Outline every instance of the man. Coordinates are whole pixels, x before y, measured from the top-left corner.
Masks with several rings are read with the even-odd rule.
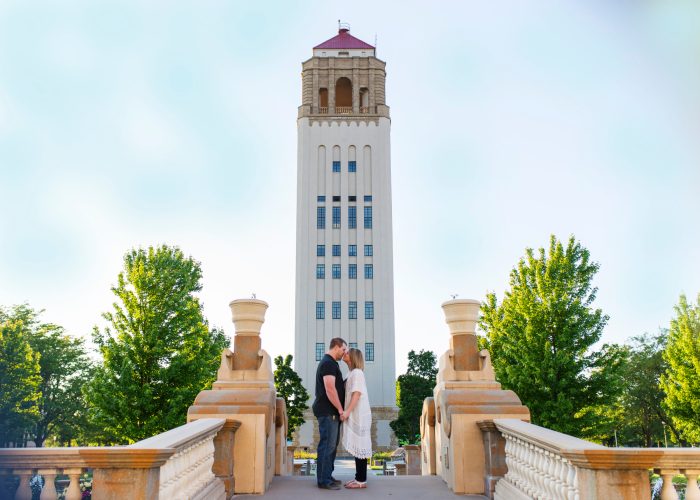
[[[314,414],[318,421],[319,434],[320,438],[317,450],[317,478],[318,488],[336,490],[340,490],[340,481],[333,478],[332,475],[340,433],[340,418],[344,415],[343,406],[345,398],[345,390],[344,383],[338,362],[344,355],[347,349],[347,343],[341,338],[333,338],[330,342],[329,349],[319,363],[316,374],[315,391],[315,400],[312,406]]]

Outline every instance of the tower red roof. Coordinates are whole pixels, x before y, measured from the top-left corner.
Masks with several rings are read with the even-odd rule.
[[[374,49],[374,47],[360,40],[349,34],[349,29],[345,28],[341,28],[336,36],[318,45],[313,49]]]

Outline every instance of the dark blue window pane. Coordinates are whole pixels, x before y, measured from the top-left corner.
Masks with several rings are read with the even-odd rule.
[[[317,196],[317,201],[320,202],[325,202],[325,195],[321,195]]]
[[[373,301],[367,301],[369,302],[365,302],[365,319],[374,319],[374,310]]]
[[[364,201],[367,202],[371,202],[372,200],[372,195],[365,195],[364,197]]]
[[[320,361],[322,358],[324,354],[324,344],[322,343],[316,343],[315,348],[315,355],[316,361]]]
[[[333,161],[332,166],[333,172],[340,172],[340,168],[341,166],[340,161]]]
[[[356,172],[356,161],[349,161],[348,164],[348,171],[351,172]]]
[[[324,279],[325,277],[325,265],[323,264],[317,264],[316,273],[316,278],[319,279]]]
[[[333,301],[332,304],[332,319],[340,319],[341,317],[341,303],[338,301]]]
[[[335,256],[341,256],[341,246],[339,245],[333,245],[332,250],[332,255]]]
[[[373,246],[371,245],[365,245],[364,248],[364,255],[367,256],[373,256]]]
[[[356,256],[357,254],[357,246],[355,245],[349,245],[349,256]]]
[[[356,207],[354,206],[349,206],[348,209],[348,226],[351,230],[356,228]]]
[[[324,319],[325,317],[325,303],[323,302],[316,302],[316,319]]]
[[[357,319],[357,302],[355,301],[350,301],[349,304],[348,315],[349,319]]]
[[[325,207],[317,207],[317,228],[320,229],[325,229],[325,222],[326,216]]]
[[[341,214],[340,210],[341,210],[339,206],[338,207],[334,206],[332,208],[333,228],[340,228],[340,222]]]
[[[372,208],[371,206],[369,207],[364,207],[364,228],[369,229],[373,228],[372,227]]]
[[[332,278],[335,279],[340,279],[341,275],[340,277],[341,271],[340,264],[333,264],[332,267]]]
[[[325,245],[317,245],[317,256],[325,256]]]
[[[365,361],[374,361],[374,343],[366,343],[365,346]]]
[[[364,271],[365,269],[364,275],[365,279],[373,279],[373,265],[371,264],[365,264]]]
[[[355,264],[349,264],[348,271],[349,269],[349,273],[348,275],[349,279],[356,279],[357,277],[357,265]]]

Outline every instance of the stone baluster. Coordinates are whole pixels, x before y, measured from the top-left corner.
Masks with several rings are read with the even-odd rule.
[[[673,477],[680,471],[675,470],[663,469],[659,472],[663,482],[660,494],[661,500],[678,500],[678,496],[672,481]]]
[[[14,469],[13,472],[14,475],[19,476],[20,481],[17,489],[15,495],[15,500],[32,500],[32,493],[30,485],[30,480],[34,474],[33,470],[29,469]]]
[[[56,500],[58,494],[55,485],[55,480],[58,474],[56,468],[49,468],[45,469],[39,469],[37,473],[43,477],[44,483],[43,487],[41,491],[40,500]]]
[[[65,500],[81,500],[82,494],[80,487],[80,477],[82,473],[82,468],[70,468],[65,470],[64,468],[63,473],[68,476],[70,480],[70,484],[66,490],[65,496]]]
[[[700,470],[686,470],[685,475],[687,479],[687,484],[685,496],[685,500],[700,500],[700,489],[698,485],[697,479],[700,474]]]

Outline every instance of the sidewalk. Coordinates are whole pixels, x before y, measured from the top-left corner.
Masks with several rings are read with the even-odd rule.
[[[352,490],[343,488],[339,491],[323,490],[317,488],[315,476],[278,476],[274,477],[271,487],[264,496],[265,500],[271,500],[302,499],[306,500],[323,499],[332,499],[337,500],[353,498],[407,500],[454,500],[458,498],[466,500],[484,500],[485,497],[478,495],[456,495],[449,490],[443,480],[436,476],[375,476],[368,471],[367,489]],[[334,476],[344,482],[354,478],[354,461],[341,459],[336,461]],[[247,499],[260,498],[260,495],[235,495],[235,499]]]

